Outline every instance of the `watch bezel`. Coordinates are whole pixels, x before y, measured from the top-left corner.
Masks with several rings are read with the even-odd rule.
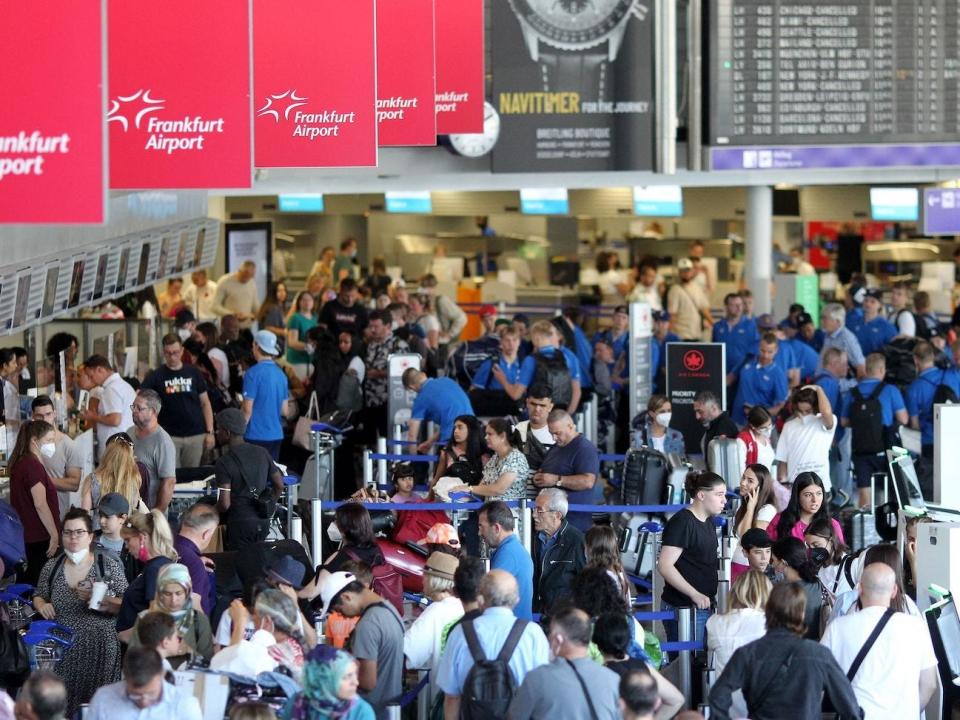
[[[559,28],[549,23],[531,7],[529,0],[509,0],[511,7],[520,20],[531,28],[546,45],[563,50],[578,50],[597,46],[605,42],[618,27],[627,21],[637,0],[618,0],[616,5],[603,21],[581,31],[573,31]]]

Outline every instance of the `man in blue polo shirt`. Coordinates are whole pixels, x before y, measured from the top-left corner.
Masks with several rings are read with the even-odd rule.
[[[822,388],[832,407],[842,409],[850,387],[855,386],[857,381],[847,379],[848,363],[846,352],[836,347],[829,347],[824,350],[822,361],[824,367],[812,376],[812,383]],[[849,471],[851,460],[851,452],[850,433],[843,427],[839,427],[835,433],[830,453],[830,467],[831,483],[834,495],[832,502],[836,507],[843,507],[853,495],[853,488]]]
[[[871,474],[888,472],[885,451],[898,441],[898,426],[907,424],[908,414],[902,395],[896,387],[883,382],[886,370],[884,355],[872,352],[865,360],[865,376],[845,399],[841,415],[841,425],[852,428],[852,456],[855,480],[857,486],[859,507],[867,507],[870,502]],[[880,417],[870,419],[870,406],[874,400],[879,401]]]
[[[953,391],[955,398],[960,398],[960,377],[955,370],[938,368],[935,364],[936,350],[930,343],[923,341],[917,343],[913,351],[914,360],[919,376],[907,387],[905,400],[911,428],[921,430],[921,456],[923,461],[918,469],[918,476],[923,494],[928,499],[932,499],[933,483],[934,404],[935,400],[950,401],[948,389]],[[947,387],[939,390],[940,398],[935,398],[941,385]]]
[[[759,338],[756,322],[743,316],[743,298],[738,293],[728,293],[724,299],[726,315],[714,324],[712,332],[712,341],[726,344],[726,362],[727,384],[732,386],[740,371],[750,359],[756,355]]]
[[[534,382],[546,384],[550,387],[555,405],[565,405],[571,414],[578,408],[581,396],[582,378],[582,369],[576,355],[567,347],[560,347],[557,328],[550,321],[540,320],[531,327],[530,333],[535,352],[526,357],[521,364],[518,384],[522,392],[516,396],[510,395],[518,401]],[[564,393],[558,393],[559,388],[549,381],[553,372],[541,372],[540,374],[547,377],[536,378],[538,361],[545,365],[556,352],[562,353],[569,376],[569,403],[558,402]]]
[[[787,376],[788,387],[795,387],[799,381],[799,368],[791,345],[782,341],[781,335],[777,333],[775,317],[770,313],[759,316],[756,320],[757,327],[762,336],[771,333],[778,339],[778,348],[773,363]]]
[[[286,415],[289,392],[287,377],[273,359],[279,354],[276,336],[268,330],[260,330],[254,335],[253,354],[257,362],[243,374],[243,412],[248,424],[244,438],[247,442],[266,448],[274,461],[278,460],[283,436],[281,417]]]
[[[766,408],[772,417],[776,417],[788,397],[788,386],[786,373],[775,362],[779,344],[774,333],[767,332],[760,340],[758,358],[756,362],[751,362],[744,367],[741,373],[736,398],[731,414],[732,419],[740,425],[746,424],[746,416],[751,408],[758,405]]]
[[[521,364],[518,355],[518,351],[520,343],[520,334],[516,328],[509,327],[502,334],[500,340],[500,354],[497,358],[490,357],[482,363],[474,375],[471,387],[488,390],[503,390],[517,384],[520,373]],[[521,389],[517,394],[523,394]]]
[[[653,391],[660,394],[664,394],[666,390],[665,369],[667,350],[666,345],[671,342],[678,342],[682,339],[670,330],[670,314],[665,309],[651,313],[654,323],[654,333],[651,346],[651,369],[653,381]]]
[[[620,305],[615,307],[611,316],[611,327],[605,330],[597,332],[593,338],[594,349],[599,342],[604,341],[612,347],[615,361],[629,348],[629,311],[627,305]]]
[[[438,432],[417,447],[419,452],[426,452],[436,443],[446,443],[451,439],[455,418],[461,415],[473,415],[474,412],[468,397],[459,384],[447,377],[431,378],[417,368],[409,368],[403,372],[402,381],[405,388],[417,394],[411,413],[411,418],[408,424],[408,440],[418,442],[421,423],[425,421],[435,423],[439,428]]]
[[[499,569],[508,572],[516,578],[519,590],[519,601],[514,608],[514,613],[519,619],[532,620],[533,586],[533,560],[515,533],[515,521],[512,510],[502,501],[489,501],[482,506],[478,513],[479,536],[485,541],[492,552],[490,559],[490,570]]]
[[[602,486],[599,481],[600,473],[599,451],[588,439],[578,432],[570,414],[562,409],[555,409],[548,415],[548,427],[555,440],[555,444],[546,454],[539,470],[533,477],[534,485],[539,488],[559,487],[566,491],[569,504],[598,505],[602,498]],[[567,518],[570,524],[584,532],[592,526],[592,512],[571,512]]]
[[[865,355],[878,352],[898,334],[894,325],[883,316],[882,291],[875,289],[867,290],[863,302],[864,320],[863,324],[855,333],[860,344],[862,350]]]

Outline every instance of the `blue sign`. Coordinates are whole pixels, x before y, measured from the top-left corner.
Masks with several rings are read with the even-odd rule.
[[[679,217],[683,216],[683,205],[682,188],[678,186],[637,186],[633,187],[634,209],[634,214],[640,216]]]
[[[429,191],[407,192],[401,192],[389,191],[385,193],[386,208],[387,212],[396,213],[428,213],[432,212],[432,203],[431,196]]]
[[[928,188],[924,190],[923,215],[923,235],[951,235],[960,234],[960,189],[938,188]]]
[[[548,188],[544,189],[520,189],[521,212],[525,214],[556,214],[563,215],[569,213],[569,206],[567,190],[563,188]]]
[[[917,188],[870,188],[871,218],[876,221],[891,221],[898,222],[917,221],[919,217],[919,194]]]
[[[710,149],[711,170],[783,170],[829,168],[918,167],[941,167],[960,166],[960,144],[879,145],[807,146],[746,147],[715,147]]]
[[[278,202],[279,210],[283,212],[324,212],[324,196],[321,194],[282,194],[278,196]]]

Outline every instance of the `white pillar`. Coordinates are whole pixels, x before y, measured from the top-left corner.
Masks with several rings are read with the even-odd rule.
[[[747,192],[745,267],[744,271],[747,286],[753,295],[755,315],[772,312],[771,288],[772,272],[773,189],[768,186],[749,186]]]

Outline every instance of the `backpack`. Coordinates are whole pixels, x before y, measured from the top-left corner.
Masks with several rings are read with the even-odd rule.
[[[488,359],[492,359],[495,363],[499,353],[499,340],[483,337],[473,341],[461,342],[448,357],[446,368],[446,375],[457,381],[463,389],[469,391],[478,368]]]
[[[344,372],[340,378],[336,396],[336,408],[338,412],[350,414],[359,411],[363,406],[363,396],[361,384],[357,376],[351,372]]]
[[[942,369],[939,384],[935,384],[927,378],[922,378],[928,383],[935,386],[935,390],[932,401],[933,405],[940,404],[956,404],[960,399],[954,389],[945,383],[945,379],[946,371]]]
[[[509,666],[509,662],[527,625],[527,621],[516,619],[505,642],[496,658],[492,660],[487,659],[478,638],[473,621],[466,621],[461,624],[466,642],[474,663],[467,674],[461,694],[462,698],[460,717],[464,720],[506,720],[508,707],[518,686],[518,682]]]
[[[549,355],[539,351],[534,354],[535,367],[533,379],[531,385],[543,384],[550,388],[552,401],[556,407],[565,408],[569,406],[572,400],[572,376],[563,353],[561,349],[557,348]]]
[[[0,499],[0,555],[4,568],[4,574],[12,574],[16,567],[26,559],[23,526],[14,508],[6,501]]]
[[[372,567],[372,576],[371,589],[393,605],[402,616],[404,611],[403,606],[403,589],[402,576],[391,564],[385,562]],[[343,548],[347,555],[356,562],[360,562],[361,558],[354,552],[347,548]]]
[[[872,455],[882,452],[886,449],[885,436],[882,415],[882,407],[879,397],[886,384],[880,381],[867,398],[863,396],[858,385],[851,390],[850,424],[852,430],[851,447],[853,455]]]

